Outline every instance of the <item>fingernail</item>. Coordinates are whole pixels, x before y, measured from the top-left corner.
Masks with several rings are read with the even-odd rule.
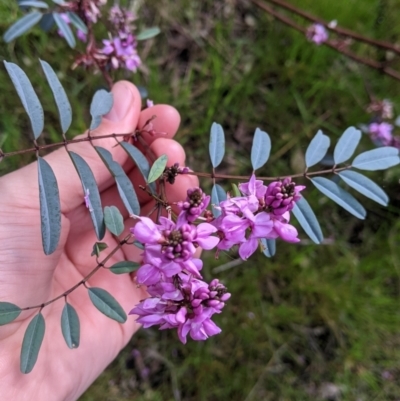
[[[112,89],[113,99],[114,97],[114,102],[113,106],[111,110],[104,118],[108,119],[109,121],[116,122],[122,121],[127,115],[130,110],[132,106],[134,97],[132,92],[129,87],[123,84],[118,84]]]

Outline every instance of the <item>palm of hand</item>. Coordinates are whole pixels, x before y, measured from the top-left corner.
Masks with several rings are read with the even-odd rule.
[[[90,256],[93,244],[97,241],[83,200],[82,189],[64,149],[50,154],[47,158],[54,170],[59,184],[62,212],[62,231],[59,245],[55,253],[49,256],[44,256],[41,243],[36,165],[31,165],[1,178],[0,185],[5,195],[1,201],[0,210],[0,300],[14,303],[22,308],[33,305],[39,305],[64,293],[85,277],[97,264],[94,257]],[[21,374],[19,366],[19,355],[24,334],[29,323],[39,309],[25,311],[13,322],[0,328],[0,380],[2,384],[2,400],[76,400],[115,357],[139,326],[131,316],[123,326],[101,314],[90,301],[86,288],[82,284],[66,298],[75,309],[80,319],[80,347],[74,350],[68,348],[61,333],[61,315],[65,302],[61,299],[45,307],[42,311],[46,324],[45,336],[36,366],[29,375]],[[128,90],[134,93],[130,111],[118,124],[104,121],[100,130],[101,134],[116,132],[132,132],[156,112],[155,128],[168,133],[167,137],[154,140],[151,146],[156,155],[167,153],[170,165],[176,162],[184,163],[184,151],[172,138],[179,126],[179,117],[175,110],[167,106],[160,106],[140,112],[140,98],[135,88],[128,83],[119,83],[112,90],[117,101],[118,91]],[[146,295],[144,289],[137,287],[131,275],[114,275],[105,269],[101,269],[87,281],[88,287],[100,287],[112,294],[127,312]],[[90,164],[100,188],[103,205],[115,205],[124,210],[111,178],[89,144],[77,144],[75,148]],[[184,198],[188,187],[197,185],[197,180],[190,176],[181,176],[177,185],[168,189],[168,199],[172,202]],[[132,245],[126,245],[114,254],[107,263],[107,267],[120,260],[140,260],[140,250]],[[100,262],[119,242],[108,232],[102,241],[108,243],[108,250],[100,255]],[[151,210],[152,202],[138,193],[143,216]],[[124,165],[127,160],[121,149],[112,150],[114,159]],[[109,139],[101,139],[95,144],[110,149],[114,143]],[[140,174],[131,166],[128,176],[137,184]],[[125,214],[125,232],[120,237],[128,233],[133,221]]]

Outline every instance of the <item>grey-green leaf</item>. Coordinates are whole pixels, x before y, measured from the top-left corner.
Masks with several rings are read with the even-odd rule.
[[[149,172],[147,181],[148,183],[149,184],[157,180],[163,173],[165,169],[168,159],[168,157],[164,154],[163,154],[155,161],[151,167],[150,172]]]
[[[74,349],[79,347],[80,339],[80,323],[78,315],[76,311],[70,304],[66,303],[63,309],[61,319],[61,323],[62,333],[67,345],[70,349]]]
[[[270,155],[271,147],[271,141],[269,135],[265,132],[257,128],[254,135],[251,152],[251,160],[254,171],[260,168],[267,162]]]
[[[149,39],[154,37],[160,33],[160,28],[156,27],[153,27],[145,29],[136,35],[136,38],[138,41],[145,40]]]
[[[26,32],[39,22],[42,17],[42,13],[38,11],[32,11],[21,18],[8,28],[3,37],[3,38],[6,43],[10,42],[20,36]]]
[[[61,84],[56,74],[52,68],[46,61],[40,60],[41,65],[53,94],[58,109],[60,120],[61,126],[63,134],[65,134],[70,126],[72,121],[72,109],[64,89]]]
[[[90,113],[92,117],[91,125],[90,126],[90,131],[96,128],[101,124],[102,116],[107,114],[111,109],[113,105],[113,94],[103,89],[99,89],[94,95],[90,107]]]
[[[223,129],[221,125],[214,122],[211,127],[210,135],[209,150],[210,157],[212,165],[215,168],[221,163],[224,156],[225,150],[225,140],[224,133]]]
[[[101,147],[96,146],[98,147],[94,147],[109,170],[115,179],[120,196],[124,204],[130,215],[140,215],[140,207],[137,196],[135,192],[132,184],[130,180],[127,176],[122,168],[118,163],[113,160],[111,153],[107,150]]]
[[[128,142],[123,142],[119,142],[122,147],[134,162],[136,164],[144,179],[147,183],[150,170],[150,166],[148,161],[141,151],[134,146]],[[148,185],[153,193],[157,192],[154,182]]]
[[[79,16],[73,12],[69,11],[70,12],[67,12],[69,18],[71,22],[74,26],[85,34],[87,34],[88,30],[86,25],[85,24]]]
[[[396,165],[400,163],[399,152],[398,148],[386,146],[375,149],[362,153],[355,158],[352,163],[353,167],[363,170],[373,171],[378,170],[383,170]]]
[[[362,135],[361,131],[353,127],[348,127],[339,139],[335,147],[334,152],[334,158],[335,164],[343,163],[348,160],[352,156],[360,141]]]
[[[323,159],[329,147],[330,143],[330,139],[320,130],[319,130],[310,143],[306,151],[305,160],[307,168],[314,166],[316,164]]]
[[[124,228],[123,218],[120,212],[117,207],[113,206],[106,206],[104,209],[104,218],[105,224],[109,231],[115,235],[117,236],[121,234],[123,232]]]
[[[39,8],[48,9],[48,4],[45,2],[37,0],[22,0],[18,2],[18,5],[21,7],[34,7]]]
[[[61,230],[61,211],[58,186],[55,175],[50,166],[43,158],[38,157],[38,176],[39,186],[40,208],[42,243],[45,254],[49,255],[55,251],[59,242]]]
[[[218,207],[220,203],[221,202],[227,199],[227,195],[225,191],[220,185],[216,184],[214,184],[212,189],[211,196],[211,204],[214,206],[218,206],[216,207],[212,207],[212,211],[215,218],[221,215],[221,211]]]
[[[60,31],[64,37],[70,47],[73,48],[76,46],[76,43],[74,35],[69,25],[62,17],[59,13],[54,12],[53,15],[54,20]]]
[[[346,170],[339,173],[339,176],[351,187],[359,192],[365,196],[382,205],[387,206],[389,201],[389,197],[375,182],[371,180],[367,177],[355,171]]]
[[[42,106],[31,84],[29,79],[23,70],[15,64],[4,61],[4,64],[16,90],[27,113],[29,117],[35,140],[39,137],[43,130],[44,124],[44,115]]]
[[[320,244],[323,240],[323,235],[318,221],[314,213],[309,204],[303,196],[294,204],[293,213],[296,218],[304,230],[314,243]]]
[[[88,208],[97,238],[100,240],[105,236],[105,227],[104,218],[100,195],[93,173],[85,160],[79,155],[69,150],[69,155],[80,178],[83,190],[84,196],[89,206]]]
[[[7,324],[11,322],[17,318],[20,314],[21,313],[21,309],[17,306],[14,304],[7,302],[0,302],[0,326],[3,325]]]
[[[127,316],[125,312],[115,298],[105,290],[100,288],[88,288],[90,298],[95,307],[102,313],[108,317],[118,322],[123,323],[127,320]]]
[[[32,371],[33,368],[36,363],[42,342],[44,337],[45,329],[45,321],[42,314],[38,313],[30,322],[24,335],[21,352],[20,359],[20,369],[22,373],[26,374]]]
[[[316,188],[329,198],[359,219],[364,219],[366,215],[366,212],[364,208],[353,196],[343,189],[338,185],[332,181],[323,177],[316,177],[311,179],[312,183],[316,186]]]
[[[276,240],[274,239],[263,239],[265,238],[261,239],[261,243],[263,248],[263,252],[265,256],[269,257],[273,257],[276,253]]]
[[[139,269],[140,265],[140,263],[129,261],[121,261],[111,266],[110,271],[115,274],[121,274],[130,273],[135,271]]]

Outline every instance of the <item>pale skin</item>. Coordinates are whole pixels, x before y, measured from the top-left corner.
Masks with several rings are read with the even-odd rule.
[[[62,213],[62,230],[60,242],[55,253],[47,257],[43,252],[40,229],[37,170],[36,162],[0,178],[0,301],[12,302],[22,308],[43,303],[63,293],[76,284],[96,266],[95,258],[91,256],[92,245],[97,241],[85,203],[83,191],[77,174],[65,150],[59,149],[46,157],[57,178],[60,193]],[[46,332],[37,362],[32,372],[26,375],[20,372],[20,351],[24,333],[30,321],[39,310],[25,311],[13,322],[0,328],[0,392],[2,401],[49,400],[75,401],[81,395],[117,355],[139,328],[134,316],[129,316],[126,324],[120,324],[102,315],[91,303],[86,289],[82,285],[68,296],[68,301],[76,310],[80,318],[81,330],[80,347],[73,350],[68,348],[62,335],[60,322],[62,310],[65,304],[63,298],[42,309],[46,324]],[[158,116],[152,123],[156,132],[163,132],[167,135],[144,136],[156,156],[168,154],[168,166],[177,162],[183,167],[185,160],[185,154],[181,146],[172,139],[179,127],[180,119],[178,112],[170,106],[160,105],[141,111],[141,99],[137,90],[130,82],[122,81],[113,86],[114,102],[113,109],[92,136],[133,132],[137,127],[141,128],[152,115]],[[125,231],[120,238],[129,233],[129,229],[134,223],[122,205],[112,178],[102,162],[88,142],[70,145],[69,149],[79,154],[89,163],[100,189],[103,206],[116,205],[124,213]],[[99,287],[111,292],[127,313],[146,295],[144,289],[137,286],[132,275],[115,275],[101,268],[88,282],[88,287]],[[94,145],[102,146],[111,151],[114,159],[122,165],[136,187],[144,216],[152,209],[154,204],[145,193],[139,190],[137,184],[143,183],[139,172],[120,147],[114,147],[116,140],[109,138],[93,141]],[[186,189],[199,185],[197,179],[191,175],[178,176],[175,184],[167,187],[168,201],[173,202],[186,198]],[[132,245],[124,245],[110,260],[107,265],[123,260],[140,261],[140,250]],[[116,246],[118,241],[108,232],[103,240],[110,247],[101,254],[100,259]]]

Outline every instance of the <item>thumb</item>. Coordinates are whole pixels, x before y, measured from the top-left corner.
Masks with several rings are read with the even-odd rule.
[[[103,119],[101,125],[89,134],[93,137],[107,135],[115,133],[133,133],[137,126],[141,107],[141,99],[137,88],[132,84],[126,81],[120,81],[113,86],[112,91],[114,102],[112,109]],[[65,149],[61,148],[45,157],[46,161],[50,164],[56,176],[60,193],[61,209],[63,213],[67,213],[82,203],[83,199],[82,187],[77,173],[70,158]],[[35,162],[2,178],[2,189],[11,195],[14,205],[34,207],[39,207],[37,162]],[[101,191],[112,185],[113,180],[109,172],[89,141],[68,144],[68,149],[80,155],[89,165]],[[114,138],[103,138],[92,141],[93,145],[104,147],[112,153],[113,159],[122,165],[127,159],[127,155],[120,146],[115,146],[116,142]],[[75,139],[81,139],[86,137],[87,133],[76,137]]]

